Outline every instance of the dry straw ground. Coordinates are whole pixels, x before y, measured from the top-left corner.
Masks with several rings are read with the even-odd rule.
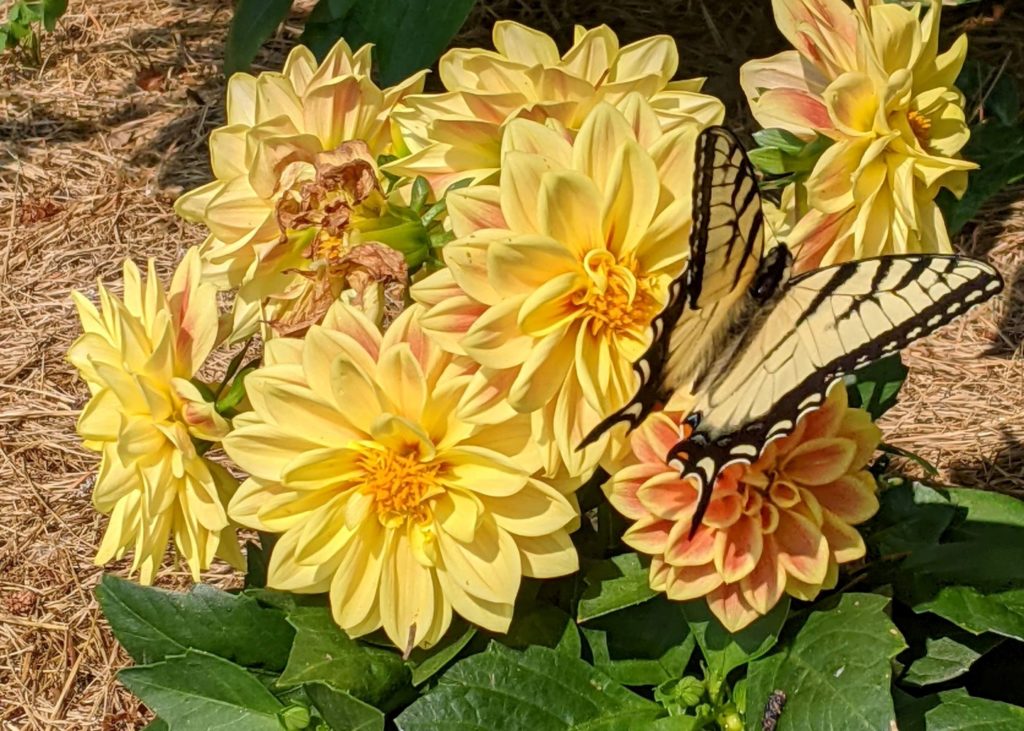
[[[63,356],[79,329],[67,295],[73,287],[94,295],[96,280],[117,280],[122,257],[153,258],[166,273],[202,232],[175,219],[170,206],[178,192],[206,180],[205,137],[223,119],[221,60],[230,7],[227,0],[104,0],[73,5],[57,31],[43,40],[41,67],[30,68],[8,53],[0,61],[0,727],[4,729],[129,729],[143,725],[147,714],[113,678],[125,661],[101,619],[92,592],[101,572],[90,561],[105,522],[89,505],[94,457],[80,448],[72,430],[85,393]],[[1007,191],[964,236],[965,249],[993,260],[1011,283],[1009,296],[914,348],[908,359],[914,372],[902,406],[886,421],[891,440],[940,464],[944,480],[1024,494],[1024,365],[1021,360],[1024,329],[1024,200],[1020,191]],[[486,44],[489,26],[499,17],[517,18],[553,32],[564,44],[574,21],[607,22],[628,39],[661,31],[677,34],[686,74],[711,76],[710,90],[727,98],[734,125],[749,122],[735,89],[736,70],[743,59],[777,50],[766,2],[715,3],[698,0],[607,0],[587,5],[586,18],[570,0],[494,0],[480,4],[460,41]],[[1020,7],[981,5],[959,13],[952,22],[970,30],[975,50],[1006,70],[1024,70],[1024,21]],[[258,59],[263,68],[278,64],[300,28],[300,9]],[[186,574],[169,567],[159,578],[161,587],[185,586]],[[212,581],[229,586],[234,579],[223,568],[210,573]]]

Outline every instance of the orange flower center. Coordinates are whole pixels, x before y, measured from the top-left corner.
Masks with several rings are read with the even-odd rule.
[[[929,141],[931,137],[931,130],[932,124],[930,120],[918,111],[910,110],[907,115],[908,122],[915,136],[920,142],[925,143]]]
[[[420,524],[429,522],[432,516],[430,499],[445,490],[436,477],[442,466],[438,463],[425,463],[420,461],[417,454],[398,454],[392,451],[370,450],[361,459],[364,476],[359,491],[373,497],[378,518],[383,526],[395,527],[411,520]]]
[[[646,328],[657,313],[659,304],[653,295],[651,278],[638,276],[634,266],[630,267],[619,263],[611,252],[604,250],[592,250],[584,256],[583,267],[588,279],[587,287],[574,295],[573,302],[579,309],[582,316],[589,319],[592,332],[596,335],[607,329],[617,333]]]

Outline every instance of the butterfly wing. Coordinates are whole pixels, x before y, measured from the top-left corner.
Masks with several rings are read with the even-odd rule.
[[[744,294],[757,269],[764,248],[763,221],[755,173],[740,142],[727,128],[715,126],[703,130],[697,138],[693,195],[693,223],[687,269],[670,284],[668,304],[652,322],[652,343],[642,357],[633,365],[640,384],[633,398],[619,410],[602,421],[581,442],[579,449],[591,444],[616,423],[627,422],[631,430],[643,421],[657,401],[673,390],[689,383],[705,361],[715,334],[728,329],[733,311],[732,304]]]
[[[1000,274],[985,263],[955,256],[913,255],[862,260],[809,272],[791,280],[773,306],[753,321],[734,349],[716,362],[713,372],[704,380],[690,417],[696,429],[669,454],[684,475],[695,480],[701,495],[692,526],[697,527],[710,497],[710,488],[721,469],[730,464],[754,462],[767,443],[790,433],[801,416],[821,405],[831,385],[844,375],[929,333],[1002,290]]]

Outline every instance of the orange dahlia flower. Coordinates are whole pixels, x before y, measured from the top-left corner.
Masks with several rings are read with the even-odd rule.
[[[793,433],[768,445],[755,464],[730,466],[718,477],[703,523],[690,538],[691,521],[698,498],[697,488],[666,463],[667,452],[689,431],[680,414],[656,413],[631,435],[632,459],[606,482],[605,493],[616,510],[635,522],[623,536],[625,543],[638,551],[653,556],[649,579],[652,589],[665,592],[670,599],[683,601],[706,597],[710,609],[728,630],[736,632],[771,610],[785,593],[807,601],[837,584],[838,565],[859,559],[865,554],[865,544],[854,526],[870,518],[878,510],[874,478],[865,468],[880,440],[880,431],[863,409],[849,408],[845,388],[834,387],[822,407],[800,419]]]

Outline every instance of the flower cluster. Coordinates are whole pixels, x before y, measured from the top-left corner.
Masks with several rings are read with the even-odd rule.
[[[948,235],[934,198],[942,187],[960,196],[966,190],[967,172],[976,166],[957,155],[968,139],[963,96],[954,84],[966,56],[966,37],[961,36],[948,51],[938,53],[940,3],[932,3],[921,18],[918,6],[909,9],[883,0],[857,0],[852,8],[840,0],[777,0],[773,4],[779,29],[796,49],[744,64],[740,80],[756,119],[765,128],[779,128],[809,140],[820,134],[831,142],[807,178],[804,197],[790,190],[786,210],[790,225],[779,234],[798,255],[798,267],[804,269],[883,254],[951,251]],[[793,200],[806,197],[806,210],[799,210]]]
[[[132,263],[125,264],[123,301],[101,286],[99,309],[75,294],[85,333],[69,352],[92,394],[77,426],[86,446],[102,453],[94,503],[112,518],[96,561],[103,563],[131,549],[142,582],[152,583],[170,537],[197,580],[216,555],[238,565],[237,526],[279,535],[266,574],[271,589],[328,594],[336,623],[354,637],[381,629],[403,651],[439,642],[456,614],[492,632],[507,631],[522,579],[563,576],[579,568],[571,533],[583,522],[573,492],[603,467],[612,474],[605,488],[610,503],[632,522],[624,543],[652,556],[651,585],[677,601],[705,597],[725,626],[736,630],[770,610],[783,594],[808,599],[836,583],[837,567],[865,552],[855,526],[876,511],[873,483],[864,469],[880,436],[864,411],[848,408],[842,388],[749,466],[732,466],[717,480],[704,523],[691,534],[696,489],[664,462],[669,450],[686,432],[676,412],[658,412],[628,439],[615,432],[578,451],[583,436],[632,397],[636,387],[633,364],[651,344],[651,325],[687,264],[696,138],[705,127],[723,122],[724,107],[695,81],[673,81],[680,60],[673,40],[664,35],[622,46],[609,28],[580,29],[564,54],[546,34],[501,21],[494,27],[494,50],[454,49],[440,60],[441,93],[423,93],[422,73],[385,90],[371,81],[371,52],[339,42],[320,64],[304,47],[292,51],[281,73],[236,74],[228,84],[227,124],[210,135],[213,181],[180,197],[176,212],[206,228],[207,240],[187,253],[165,293],[151,265],[146,283]],[[807,209],[784,208],[805,267],[880,252],[943,248],[946,244],[932,198],[939,185],[961,190],[967,164],[955,157],[966,136],[960,97],[952,85],[964,48],[936,54],[938,7],[925,14],[863,1],[853,10],[835,0],[778,0],[776,17],[798,50],[746,66],[742,78],[758,120],[809,140],[820,134],[832,141],[805,182]],[[215,347],[258,338],[264,347],[257,361],[242,368],[242,354],[223,378],[207,384],[198,375]]]

